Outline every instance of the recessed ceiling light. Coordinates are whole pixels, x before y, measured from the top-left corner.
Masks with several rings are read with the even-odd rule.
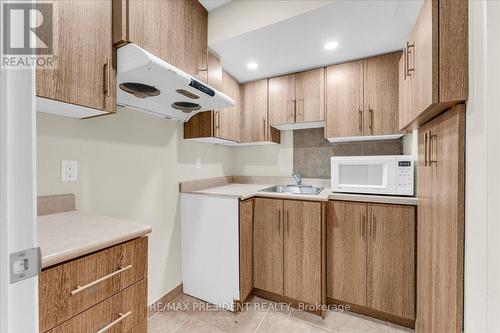
[[[332,50],[338,47],[338,42],[336,41],[333,41],[329,42],[325,44],[324,45],[324,49],[327,50]]]
[[[253,70],[258,68],[258,64],[254,62],[250,62],[248,63],[247,64],[247,68]]]

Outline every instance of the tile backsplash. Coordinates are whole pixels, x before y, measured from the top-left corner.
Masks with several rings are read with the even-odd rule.
[[[293,169],[298,171],[306,178],[330,178],[330,158],[333,156],[349,156],[392,155],[399,155],[403,153],[403,148],[402,139],[386,141],[350,142],[344,143],[331,143],[324,138],[324,128],[316,128],[314,129],[295,130],[293,134]]]

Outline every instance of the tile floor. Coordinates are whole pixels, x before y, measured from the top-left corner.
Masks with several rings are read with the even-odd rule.
[[[324,321],[318,316],[274,303],[260,298],[254,297],[243,311],[236,315],[227,311],[214,309],[206,303],[186,295],[181,295],[167,308],[153,315],[148,322],[148,333],[186,332],[219,333],[225,332],[294,333],[326,333],[330,332],[339,333],[397,333],[414,332],[409,329],[367,317],[346,312],[329,311]]]

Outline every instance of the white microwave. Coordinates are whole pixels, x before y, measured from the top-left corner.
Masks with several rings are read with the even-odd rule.
[[[393,195],[397,195],[414,196],[414,161],[412,156],[408,155],[386,155],[384,156],[367,156],[331,157],[331,187],[333,192]]]

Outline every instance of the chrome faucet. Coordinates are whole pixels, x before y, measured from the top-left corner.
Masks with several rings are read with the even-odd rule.
[[[300,186],[302,182],[302,176],[296,169],[294,172],[293,170],[292,176],[294,177],[295,181],[296,182],[298,186]]]

